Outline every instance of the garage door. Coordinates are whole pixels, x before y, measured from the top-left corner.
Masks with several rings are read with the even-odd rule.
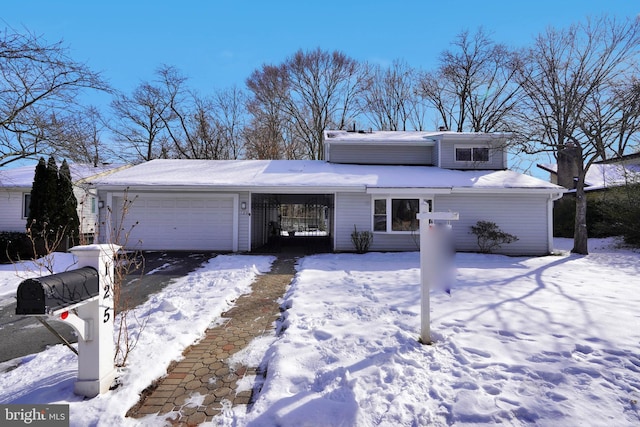
[[[132,201],[122,223],[124,231],[130,231],[126,247],[147,250],[198,250],[231,251],[236,250],[234,219],[234,198],[230,196],[204,197],[157,197],[129,194],[127,199]],[[123,198],[114,198],[115,212],[122,213]]]

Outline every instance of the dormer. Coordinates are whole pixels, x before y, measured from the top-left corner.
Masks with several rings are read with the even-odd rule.
[[[471,133],[445,132],[439,137],[440,151],[438,166],[447,169],[470,170],[502,170],[507,169],[507,153],[506,148],[510,134],[498,133]]]
[[[448,169],[475,170],[501,170],[507,168],[506,151],[506,144],[509,134],[470,133],[447,132],[389,131],[325,131],[324,140],[325,160],[332,163],[390,165],[435,166]]]
[[[428,132],[361,131],[325,131],[324,140],[325,160],[332,163],[391,165],[423,165],[435,166],[437,161],[436,139],[431,137]]]

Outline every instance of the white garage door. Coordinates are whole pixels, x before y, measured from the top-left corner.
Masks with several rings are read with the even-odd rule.
[[[237,250],[234,240],[235,231],[234,222],[234,198],[230,196],[188,197],[161,197],[128,194],[127,200],[133,200],[123,220],[122,232],[130,231],[126,247],[147,250],[199,250],[230,251]],[[123,198],[114,198],[115,212],[122,213]]]

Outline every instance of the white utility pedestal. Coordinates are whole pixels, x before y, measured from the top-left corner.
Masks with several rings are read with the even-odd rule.
[[[69,250],[78,258],[78,267],[92,267],[98,271],[100,292],[99,297],[77,306],[77,317],[68,315],[69,323],[79,332],[78,347],[78,378],[74,388],[76,394],[88,397],[94,397],[109,390],[116,376],[116,370],[114,364],[115,347],[113,338],[114,324],[114,303],[113,294],[114,272],[114,257],[120,246],[108,244],[94,244],[96,245],[76,246]],[[84,326],[84,331],[80,331],[78,327]]]
[[[430,297],[429,293],[435,281],[438,277],[442,277],[442,270],[448,267],[442,264],[442,260],[447,256],[443,252],[451,249],[444,244],[442,236],[437,235],[439,232],[431,222],[435,220],[443,220],[450,221],[459,219],[459,214],[452,212],[421,212],[416,215],[419,221],[420,237],[421,299],[421,330],[420,341],[424,344],[431,344],[430,319]]]

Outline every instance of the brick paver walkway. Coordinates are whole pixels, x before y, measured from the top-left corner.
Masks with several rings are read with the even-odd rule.
[[[247,346],[252,339],[272,330],[275,322],[280,315],[279,301],[295,274],[295,258],[282,255],[275,261],[270,272],[259,276],[253,284],[251,293],[239,297],[233,307],[222,316],[229,321],[207,330],[203,339],[184,351],[184,359],[173,363],[169,368],[166,376],[157,380],[143,394],[139,402],[127,412],[127,416],[139,418],[152,414],[166,415],[169,422],[176,426],[195,426],[211,419],[221,411],[223,401],[231,402],[232,405],[248,405],[252,396],[252,391],[235,392],[237,381],[245,376],[256,375],[256,367],[231,367],[228,363],[230,356]]]

